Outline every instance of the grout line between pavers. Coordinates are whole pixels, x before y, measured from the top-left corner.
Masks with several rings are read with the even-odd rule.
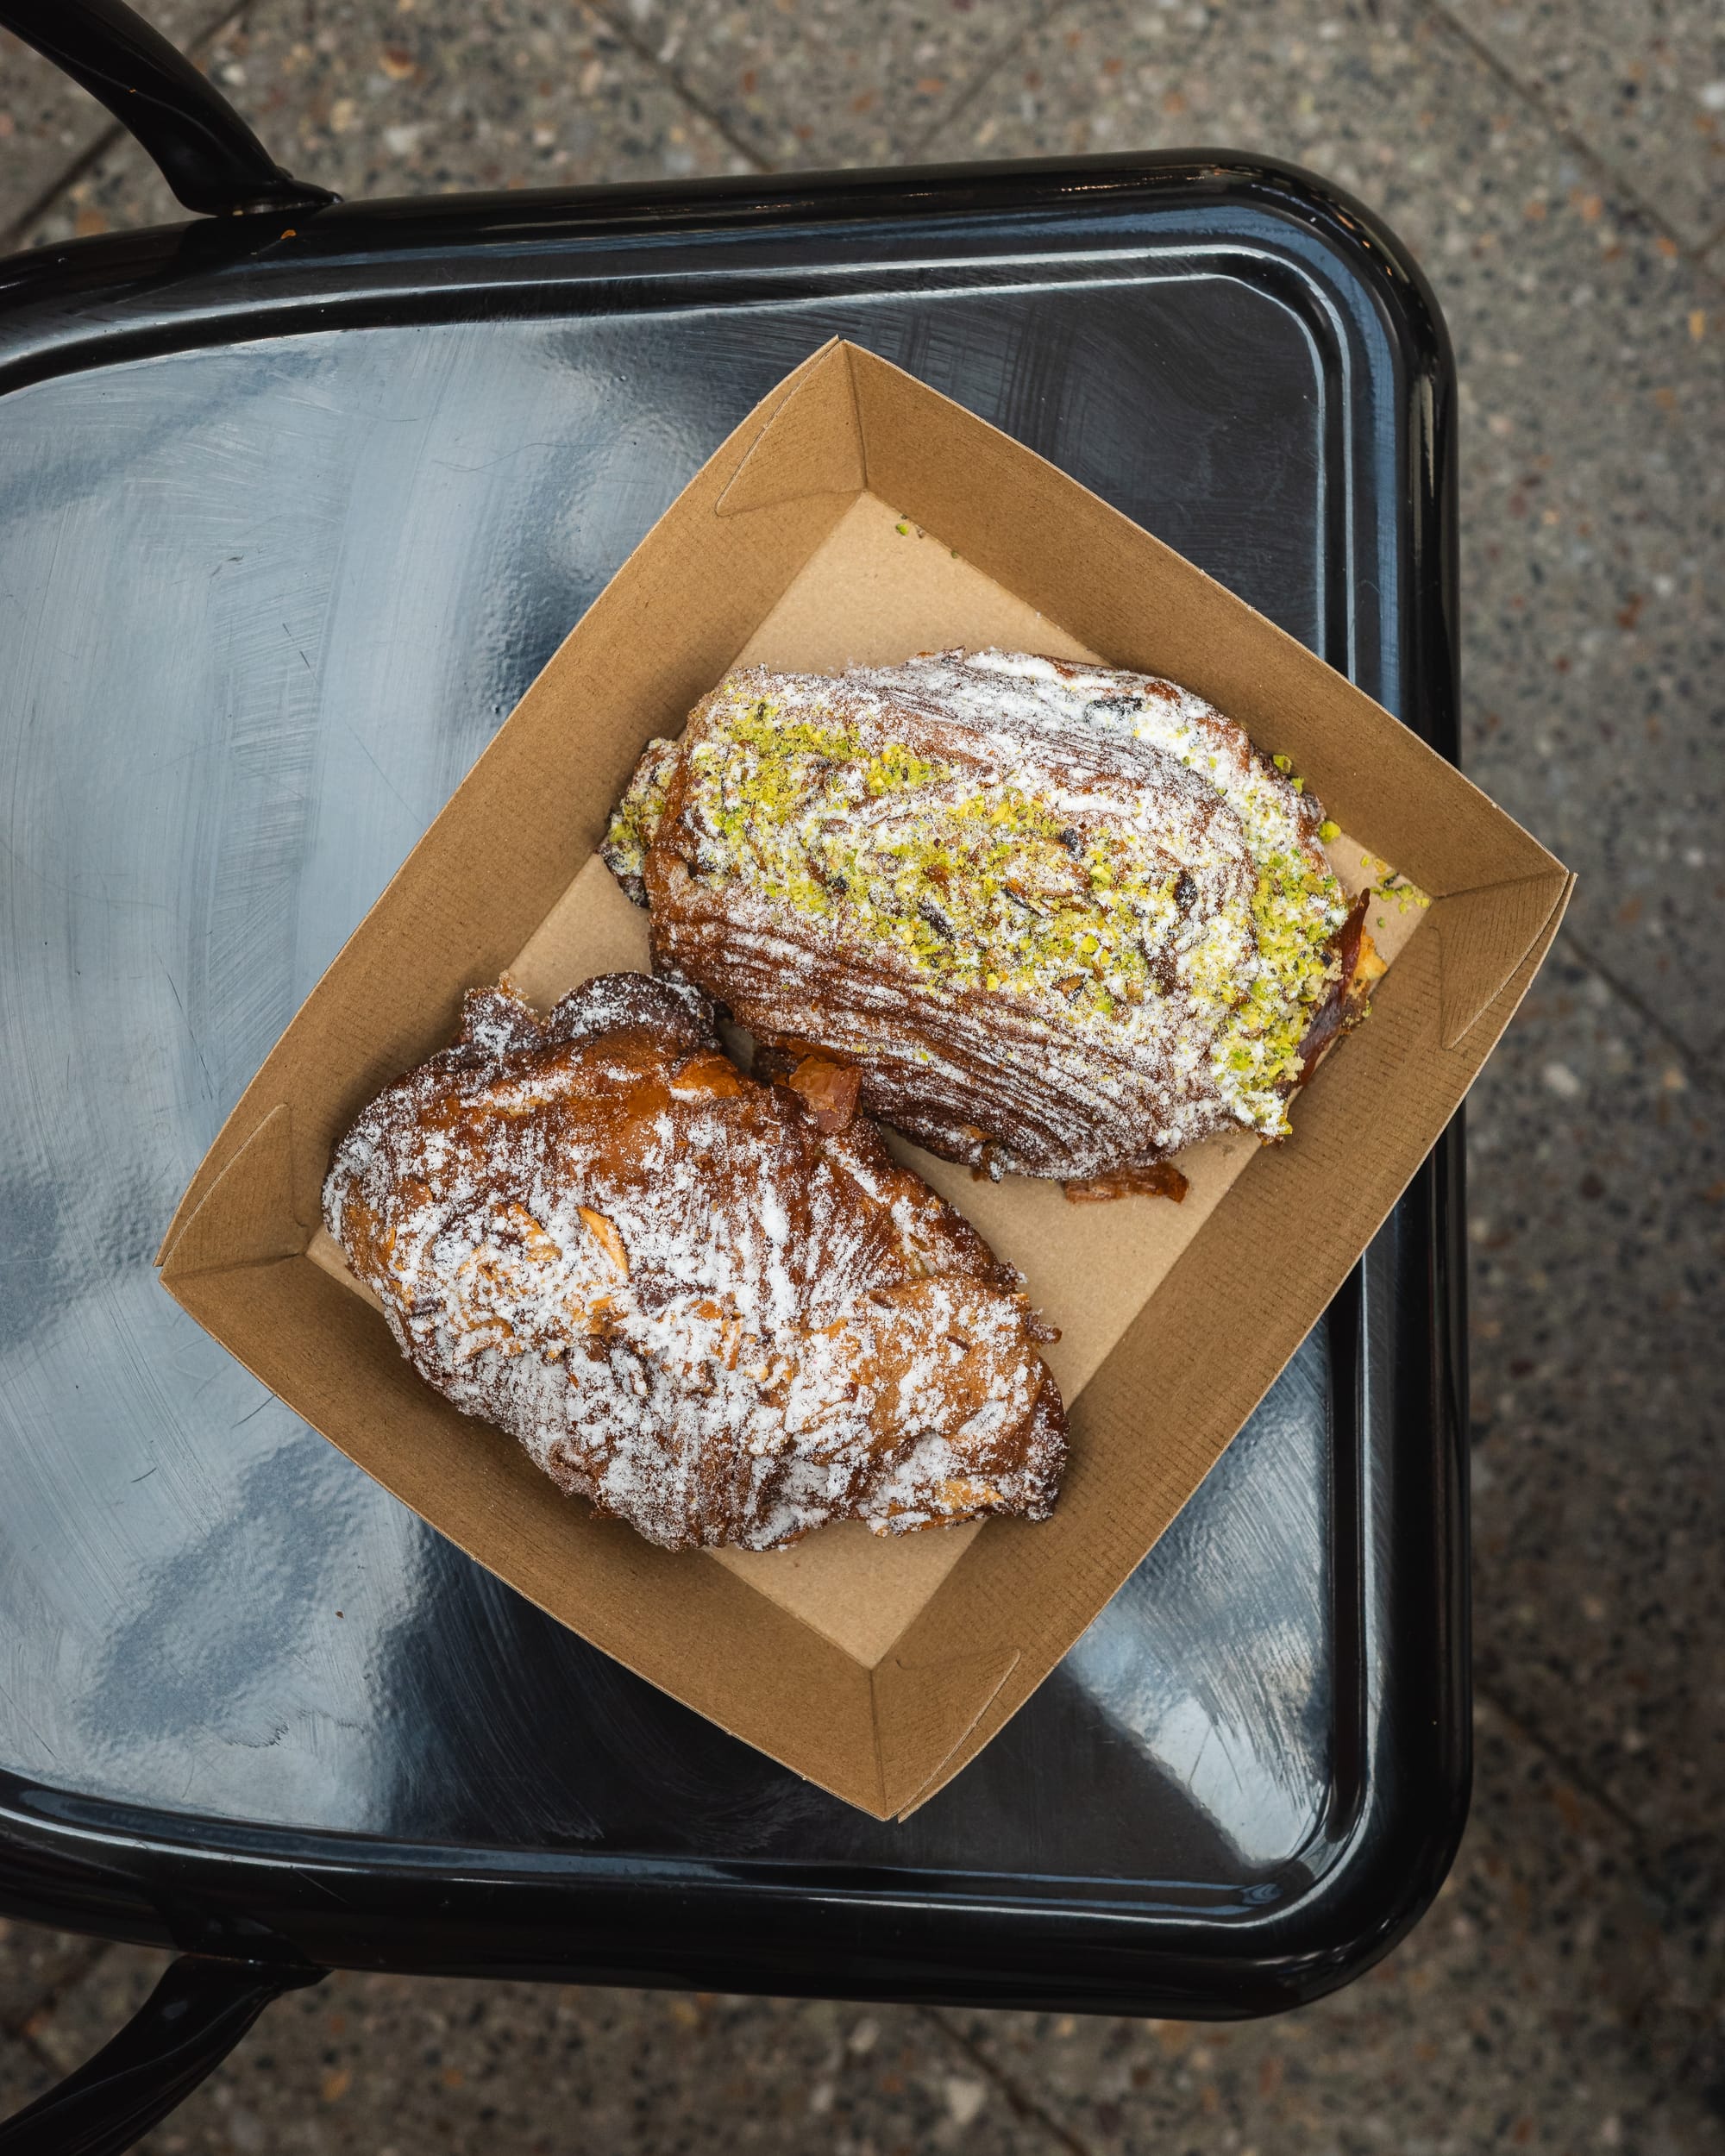
[[[1017,2118],[1040,2128],[1070,2156],[1092,2156],[1088,2145],[1057,2118],[963,2030],[952,2025],[942,2009],[924,2006],[916,2010],[997,2087]]]
[[[953,125],[963,113],[973,106],[985,88],[994,80],[1014,55],[1020,53],[1032,34],[1039,33],[1067,9],[1070,0],[1049,0],[1049,3],[1032,12],[1016,34],[1005,40],[994,56],[985,60],[938,116],[911,141],[906,161],[913,161],[930,149],[938,131]]]
[[[128,131],[116,121],[112,122],[41,192],[0,235],[0,256],[22,249],[30,229],[51,210],[65,191],[78,183],[103,157],[128,137]]]
[[[1588,166],[1609,189],[1625,201],[1641,219],[1672,242],[1680,257],[1712,285],[1725,290],[1725,279],[1704,259],[1712,241],[1687,241],[1666,216],[1627,178],[1612,160],[1586,139],[1565,108],[1536,81],[1524,78],[1488,41],[1453,12],[1448,0],[1419,0],[1432,17],[1442,22],[1499,82],[1534,111],[1550,131]]]
[[[1596,1808],[1608,1815],[1635,1846],[1638,1869],[1645,1875],[1652,1856],[1649,1831],[1580,1764],[1544,1734],[1521,1709],[1510,1702],[1490,1682],[1481,1682],[1476,1673],[1474,1691],[1518,1739],[1539,1753]]]
[[[602,0],[593,0],[593,9],[640,60],[651,69],[672,91],[676,98],[747,160],[756,172],[763,175],[774,173],[776,166],[727,119],[721,110],[693,87],[675,65],[662,59],[654,44],[640,36],[626,9],[619,9]]]
[[[1659,1931],[1665,1936],[1669,1920],[1680,1917],[1680,1897],[1674,1892],[1666,1865],[1672,1851],[1705,1846],[1709,1870],[1716,1868],[1725,1848],[1716,1834],[1705,1832],[1659,1836],[1598,1783],[1590,1772],[1564,1750],[1552,1743],[1527,1714],[1509,1702],[1493,1684],[1475,1680],[1474,1692],[1501,1721],[1511,1737],[1537,1754],[1617,1827],[1627,1846],[1619,1852],[1639,1887],[1659,1912]]]
[[[23,248],[28,231],[73,186],[117,145],[135,138],[119,120],[113,120],[0,234],[0,255]],[[221,12],[210,18],[176,49],[191,60],[248,14],[254,0],[241,0],[237,6],[230,2]]]
[[[1567,924],[1560,932],[1570,950],[1655,1032],[1684,1066],[1688,1075],[1703,1089],[1710,1093],[1719,1089],[1722,1081],[1708,1063],[1708,1051],[1687,1042],[1634,987],[1622,980]]]

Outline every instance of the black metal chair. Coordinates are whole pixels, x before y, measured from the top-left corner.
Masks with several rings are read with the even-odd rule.
[[[1057,461],[1320,651],[1448,755],[1456,749],[1452,365],[1434,303],[1396,241],[1357,204],[1290,168],[1210,154],[347,204],[284,174],[204,78],[115,0],[3,0],[0,14],[132,127],[198,222],[43,249],[0,263],[0,750],[7,915],[0,950],[0,1209],[9,1291],[0,1318],[0,1907],[22,1918],[179,1951],[149,2005],[85,2068],[0,2131],[5,2153],[123,2149],[210,2071],[273,1996],[340,1966],[1207,2016],[1271,2012],[1344,1984],[1389,1949],[1436,1892],[1462,1830],[1470,1776],[1459,1130],[1448,1132],[1330,1310],[1187,1512],[1029,1706],[966,1773],[902,1826],[856,1814],[674,1705],[517,1599],[366,1482],[193,1327],[154,1283],[149,1252],[180,1186],[267,1044],[555,642],[713,444],[787,367],[835,332],[879,349]]]

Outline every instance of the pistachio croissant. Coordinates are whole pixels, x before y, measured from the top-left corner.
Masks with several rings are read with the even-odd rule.
[[[1185,1188],[1170,1160],[1195,1142],[1232,1128],[1284,1136],[1289,1098],[1336,1032],[1363,1013],[1364,987],[1380,967],[1323,850],[1323,808],[1233,723],[1193,693],[1162,679],[1015,653],[944,653],[831,677],[739,669],[699,704],[681,741],[652,743],[611,826],[603,853],[627,890],[650,909],[656,967],[702,988],[785,1064],[817,1050],[858,1070],[862,1106],[941,1156],[988,1169],[1066,1179],[1073,1196]]]

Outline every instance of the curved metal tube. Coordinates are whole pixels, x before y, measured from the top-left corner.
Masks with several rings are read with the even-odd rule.
[[[134,2018],[88,2062],[0,2128],[0,2156],[120,2156],[173,2109],[223,2060],[275,1996],[321,1981],[326,1971],[185,1956],[173,1962]]]
[[[168,41],[121,0],[0,0],[0,25],[10,29],[103,103],[139,141],[160,168],[178,200],[191,210],[214,215],[323,206],[340,199],[328,191],[295,179],[273,160],[255,135],[209,80]]]

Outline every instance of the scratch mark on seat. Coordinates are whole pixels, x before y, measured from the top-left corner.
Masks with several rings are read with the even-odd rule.
[[[185,1026],[188,1037],[191,1043],[210,1096],[215,1097],[213,1080],[195,1032],[191,1027],[182,1000],[171,972],[159,953],[154,953],[167,982]]]
[[[568,448],[568,443],[546,440],[533,440],[516,445],[476,464],[469,464],[446,458],[433,458],[429,461],[438,467],[469,474],[482,473],[530,450]]]
[[[399,792],[360,734],[352,725],[348,724],[346,730],[374,769],[393,799],[410,816],[416,813],[411,805]]]
[[[24,1710],[16,1694],[8,1688],[0,1685],[0,1698],[3,1698],[20,1720],[52,1758],[58,1759],[58,1754],[32,1719]]]

